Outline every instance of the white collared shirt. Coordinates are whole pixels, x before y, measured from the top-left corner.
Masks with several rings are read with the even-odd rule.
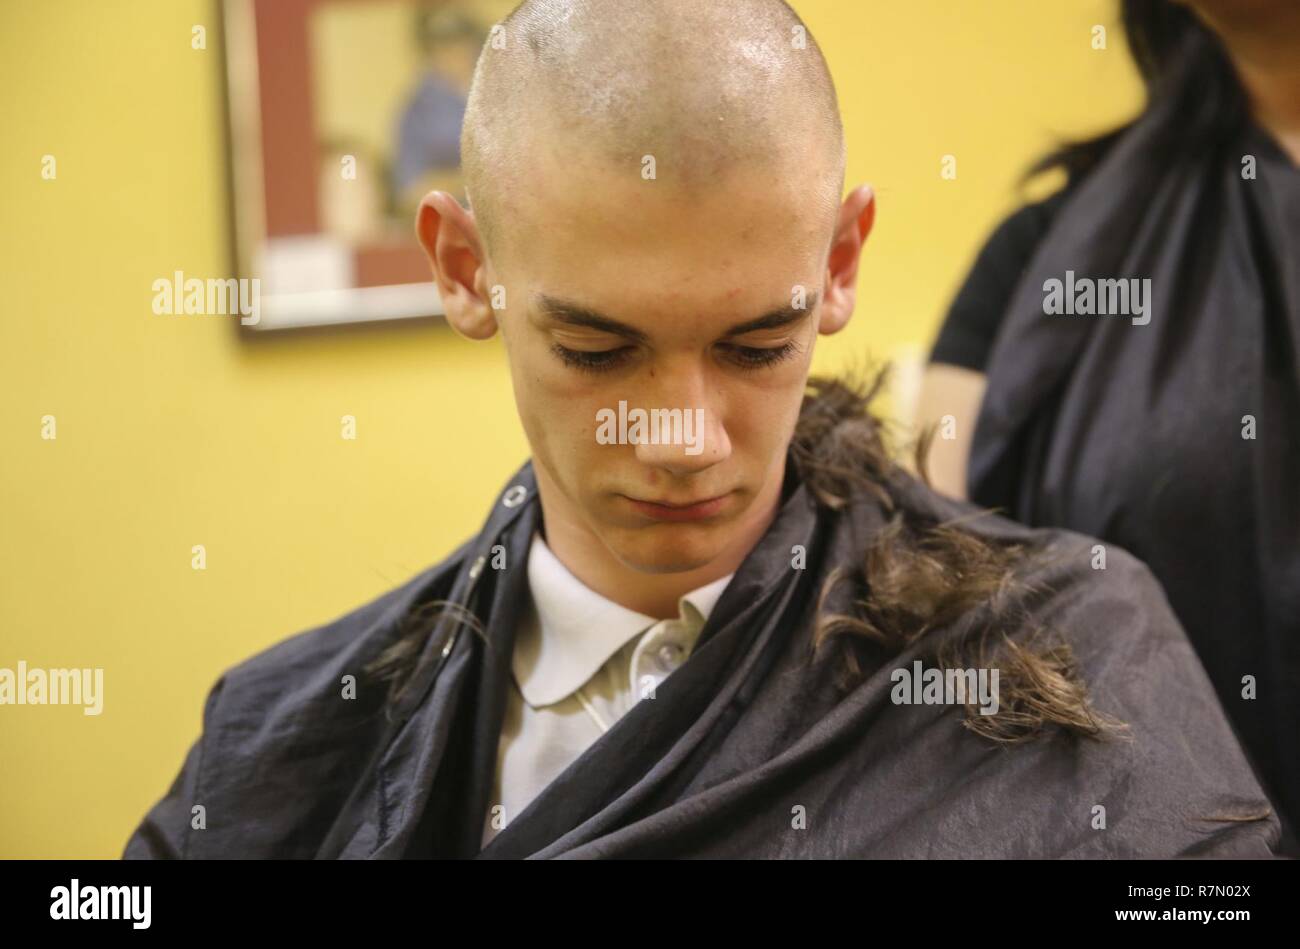
[[[482,839],[484,847],[552,781],[638,701],[654,695],[655,688],[688,658],[709,615],[734,573],[681,596],[678,618],[659,621],[616,604],[585,586],[555,557],[538,531],[532,537],[527,567],[531,601],[518,632],[512,659],[513,675],[499,742],[493,804],[489,809]]]

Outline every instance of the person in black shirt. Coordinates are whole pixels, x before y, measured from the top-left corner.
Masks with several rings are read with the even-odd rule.
[[[1149,106],[1130,127],[1050,157],[1038,167],[1063,166],[1071,183],[1047,201],[1025,207],[996,230],[957,297],[932,352],[921,423],[952,416],[960,435],[939,458],[938,487],[1032,524],[1065,527],[1118,544],[1146,562],[1162,582],[1284,822],[1284,851],[1295,853],[1300,806],[1300,267],[1300,5],[1282,2],[1125,2],[1125,24],[1149,91]],[[1102,286],[1147,286],[1146,311],[1101,314],[1101,292],[1066,316],[1050,298],[1054,286]]]

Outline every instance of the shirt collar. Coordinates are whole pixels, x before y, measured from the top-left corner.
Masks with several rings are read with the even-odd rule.
[[[536,709],[563,700],[587,682],[625,644],[660,621],[619,605],[588,588],[559,561],[538,532],[534,532],[528,556],[527,574],[534,610],[516,642],[512,658],[514,676],[527,703]],[[678,604],[680,616],[690,622],[698,634],[733,575],[729,575],[681,596]]]

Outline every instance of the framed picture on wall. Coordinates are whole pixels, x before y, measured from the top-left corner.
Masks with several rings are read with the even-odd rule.
[[[459,137],[474,65],[491,26],[510,11],[507,0],[227,0],[223,6],[230,130],[235,256],[240,276],[260,279],[261,316],[252,332],[346,323],[441,318],[442,308],[425,255],[414,237],[414,217],[420,198],[433,188],[450,192],[466,204],[459,164]]]

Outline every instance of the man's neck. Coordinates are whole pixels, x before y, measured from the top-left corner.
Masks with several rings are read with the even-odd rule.
[[[563,565],[588,588],[623,607],[657,619],[677,618],[679,600],[683,595],[735,572],[762,537],[775,518],[780,505],[785,472],[784,456],[780,468],[733,530],[722,552],[706,565],[688,571],[668,573],[650,573],[629,567],[614,556],[609,549],[574,513],[566,500],[539,465],[535,465],[547,545]]]

